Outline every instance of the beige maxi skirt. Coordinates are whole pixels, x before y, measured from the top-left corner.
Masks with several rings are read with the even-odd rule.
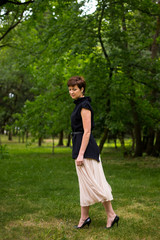
[[[84,162],[82,166],[77,166],[76,164],[76,169],[78,177],[80,193],[80,206],[89,206],[97,202],[102,202],[109,201],[113,200],[112,191],[112,190],[105,177],[101,161],[99,162],[93,159],[84,159]]]

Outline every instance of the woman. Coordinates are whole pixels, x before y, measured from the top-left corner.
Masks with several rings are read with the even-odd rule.
[[[91,222],[89,215],[89,206],[97,202],[102,202],[107,214],[107,222],[106,229],[113,227],[116,222],[118,227],[119,217],[115,213],[112,207],[111,200],[113,200],[112,191],[110,186],[107,182],[104,174],[99,153],[99,149],[93,137],[92,132],[94,125],[93,116],[93,112],[92,108],[90,104],[91,100],[90,97],[84,97],[86,83],[83,77],[79,76],[74,76],[69,79],[67,84],[71,98],[74,99],[75,107],[73,112],[71,116],[72,138],[73,145],[72,156],[75,161],[76,169],[78,177],[80,193],[81,217],[77,226],[74,227],[78,228],[82,228],[87,225],[89,226]]]

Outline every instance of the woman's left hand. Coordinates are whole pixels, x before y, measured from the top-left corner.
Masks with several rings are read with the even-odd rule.
[[[76,160],[77,161],[75,161],[77,166],[82,166],[83,164],[83,156],[78,156]]]

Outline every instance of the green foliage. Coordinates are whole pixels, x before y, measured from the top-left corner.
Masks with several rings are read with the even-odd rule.
[[[1,145],[0,143],[0,160],[8,159],[9,157],[9,153],[8,148],[6,144],[5,145]]]
[[[56,1],[38,0],[26,6],[26,15],[21,23],[9,33],[4,41],[13,48],[6,47],[1,50],[0,71],[1,97],[0,116],[1,128],[7,125],[17,126],[20,131],[29,131],[35,136],[44,136],[50,134],[56,134],[62,131],[70,132],[70,115],[74,106],[68,96],[66,82],[71,75],[83,75],[87,83],[87,89],[86,94],[91,96],[93,109],[95,110],[95,116],[96,136],[100,137],[107,127],[111,133],[134,133],[137,140],[137,127],[139,131],[139,135],[143,133],[143,129],[154,129],[155,134],[159,128],[160,118],[159,112],[160,80],[159,34],[157,21],[159,17],[160,10],[157,1],[145,0],[107,1],[98,1],[95,12],[91,14],[85,14],[81,7],[89,1]],[[13,19],[17,21],[25,6],[18,6],[7,3],[5,7],[5,14],[8,8],[9,15],[3,14],[1,32],[5,32]],[[13,114],[21,113],[18,122],[14,122]],[[14,97],[10,98],[8,93],[13,93]],[[141,140],[135,143],[141,145]],[[13,12],[10,11],[13,5]]]
[[[21,51],[8,48],[10,49],[2,49],[1,51],[0,66],[0,108],[1,112],[0,113],[0,129],[4,128],[6,125],[11,126],[13,123],[13,117],[12,115],[16,113],[20,113],[25,101],[33,98],[33,94],[30,91],[30,90],[32,86],[32,78],[29,71],[23,63],[24,59],[23,60],[24,55]]]

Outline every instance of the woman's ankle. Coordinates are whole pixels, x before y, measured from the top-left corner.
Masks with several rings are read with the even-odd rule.
[[[79,219],[83,221],[84,221],[90,216],[88,215],[84,216],[83,216]]]
[[[114,218],[116,215],[114,211],[113,213],[109,213],[107,214],[107,218]]]

